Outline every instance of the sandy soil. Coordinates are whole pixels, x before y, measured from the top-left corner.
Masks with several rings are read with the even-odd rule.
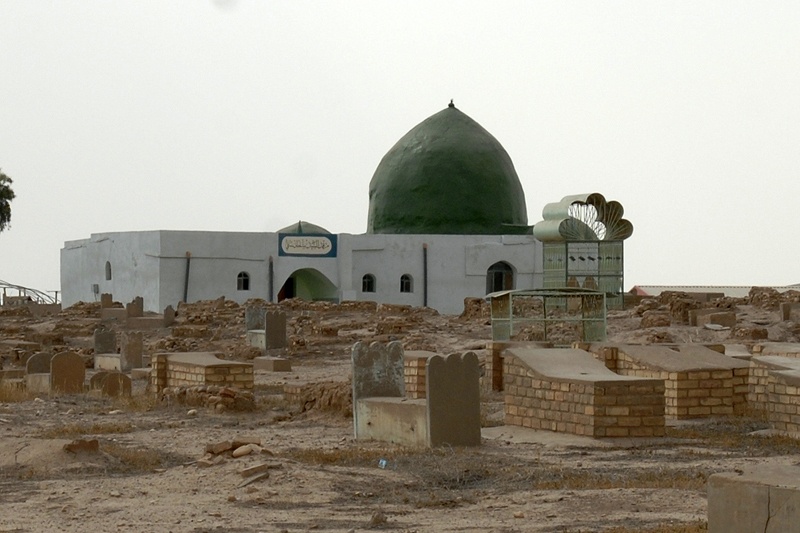
[[[704,531],[706,509],[705,483],[710,474],[761,464],[800,464],[798,442],[757,432],[767,426],[756,419],[712,420],[671,425],[667,438],[652,440],[599,440],[502,426],[502,395],[485,392],[483,445],[473,449],[412,450],[375,442],[355,442],[345,401],[329,410],[304,410],[283,400],[281,392],[284,383],[346,383],[349,379],[349,347],[357,340],[402,340],[407,349],[424,349],[442,353],[470,349],[484,355],[490,336],[489,320],[479,307],[462,318],[395,306],[343,306],[287,302],[293,371],[285,374],[259,372],[256,376],[257,410],[249,412],[225,412],[158,402],[137,382],[132,400],[117,400],[86,395],[38,397],[5,393],[0,404],[0,532],[81,531],[268,532],[389,530],[407,532],[468,531],[512,532],[565,531]],[[794,322],[778,320],[774,299],[768,303],[746,300],[732,303],[738,316],[737,328],[725,332],[689,327],[674,319],[668,327],[641,328],[643,307],[610,313],[610,339],[640,343],[656,337],[673,341],[755,343],[765,328],[768,340],[797,342]],[[147,333],[147,350],[180,349],[213,350],[235,360],[253,357],[244,340],[244,306],[218,301],[182,306],[175,329]],[[39,318],[0,311],[0,339],[34,339],[56,349],[71,347],[91,359],[91,333],[99,323],[99,309],[94,303],[65,310],[60,316]],[[234,458],[230,452],[206,454],[206,445],[234,440],[260,442],[261,452]],[[76,440],[98,440],[98,448],[71,453],[63,447]],[[678,313],[668,298],[647,305],[664,313]],[[243,469],[262,469],[260,477],[243,477]],[[13,366],[13,357],[6,353],[5,368]]]

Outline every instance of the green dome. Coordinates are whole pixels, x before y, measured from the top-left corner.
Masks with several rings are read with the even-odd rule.
[[[382,159],[370,182],[369,195],[370,199],[367,233],[388,234],[512,234],[529,233],[524,192],[510,157],[500,143],[487,130],[451,104],[447,108],[423,121],[401,138]]]

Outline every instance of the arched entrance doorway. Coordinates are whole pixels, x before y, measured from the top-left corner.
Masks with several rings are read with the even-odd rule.
[[[338,301],[338,288],[323,274],[317,270],[312,268],[305,268],[293,272],[283,285],[278,293],[277,301],[280,301],[291,298],[299,298],[304,300],[315,301],[321,300],[330,301]]]
[[[486,293],[489,293],[506,290],[510,290],[514,289],[514,272],[512,267],[508,263],[501,261],[490,266],[487,271],[486,282]]]

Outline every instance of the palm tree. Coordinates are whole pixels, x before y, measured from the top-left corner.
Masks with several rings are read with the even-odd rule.
[[[13,182],[11,178],[0,171],[0,232],[8,228],[11,220],[11,208],[10,203],[15,198],[15,194],[11,188]]]

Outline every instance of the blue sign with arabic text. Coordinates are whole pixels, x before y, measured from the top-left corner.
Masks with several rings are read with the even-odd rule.
[[[336,257],[337,253],[337,235],[327,234],[279,234],[279,245],[278,256],[311,257]]]

